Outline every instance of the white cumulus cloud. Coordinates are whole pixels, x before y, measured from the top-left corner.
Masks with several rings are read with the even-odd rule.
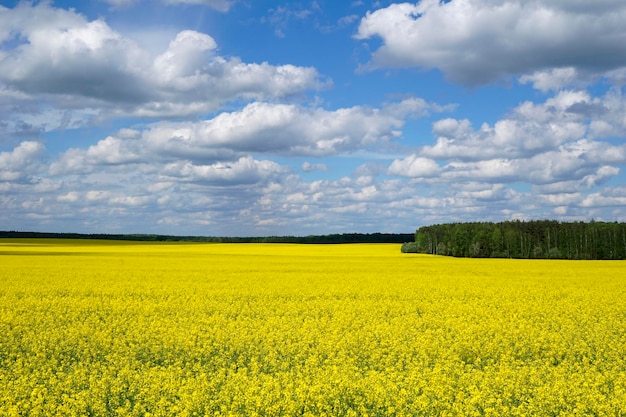
[[[390,103],[380,108],[373,108],[357,106],[332,110],[315,107],[305,107],[293,104],[280,104],[257,102],[249,104],[239,111],[222,113],[211,119],[199,122],[161,123],[153,126],[143,134],[147,146],[160,153],[177,153],[188,158],[195,156],[207,157],[216,152],[255,152],[289,155],[320,156],[352,152],[372,146],[386,143],[397,137],[397,130],[404,125],[406,118],[425,114],[431,109],[438,111],[438,107],[431,105],[420,99],[407,99],[398,103]]]
[[[156,55],[125,35],[114,30],[103,20],[90,21],[74,11],[54,8],[47,1],[38,4],[22,3],[12,9],[0,7],[0,89],[17,97],[21,94],[25,100],[35,97],[57,107],[80,112],[87,108],[96,109],[102,115],[157,117],[201,114],[217,110],[225,103],[238,100],[257,100],[287,97],[326,87],[330,82],[322,78],[315,68],[290,65],[272,65],[268,63],[246,63],[235,57],[224,57],[217,55],[217,44],[211,36],[196,31],[186,30],[177,34],[164,52]]]
[[[371,68],[406,67],[439,68],[452,81],[468,85],[484,84],[514,75],[533,74],[526,81],[534,81],[538,88],[547,89],[570,80],[569,68],[579,69],[583,72],[602,73],[626,67],[626,4],[620,0],[592,2],[539,0],[457,0],[451,1],[423,0],[417,3],[399,3],[368,13],[361,21],[355,38],[362,40],[380,38],[383,44],[374,51],[371,62],[367,66]],[[564,69],[556,73],[550,69]]]
[[[34,174],[38,171],[39,167],[42,163],[41,156],[46,148],[41,143],[32,141],[25,141],[21,143],[10,152],[0,152],[0,181],[4,181],[11,182],[25,179]]]
[[[388,170],[388,174],[414,178],[423,177],[432,177],[439,174],[440,168],[438,164],[434,160],[414,155],[410,155],[409,157],[399,160],[397,159],[393,161]]]
[[[219,162],[209,165],[196,165],[188,161],[182,161],[166,165],[162,172],[162,176],[168,179],[175,179],[176,181],[205,183],[219,186],[231,185],[254,184],[284,172],[283,168],[274,162],[266,160],[259,161],[249,157],[243,157],[233,162]]]

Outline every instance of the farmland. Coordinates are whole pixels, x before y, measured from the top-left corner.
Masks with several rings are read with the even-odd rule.
[[[208,244],[0,239],[0,416],[173,416],[366,416],[435,416],[626,415],[626,263],[621,261],[473,259],[401,254],[397,244],[309,245],[277,244]]]

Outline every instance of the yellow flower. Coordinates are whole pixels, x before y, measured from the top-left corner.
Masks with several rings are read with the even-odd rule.
[[[626,415],[626,359],[625,354],[626,266],[623,262],[463,259],[401,254],[398,245],[328,245],[176,244],[0,239],[0,251],[11,245],[0,261],[0,416],[90,416],[399,416],[432,415],[449,416]]]

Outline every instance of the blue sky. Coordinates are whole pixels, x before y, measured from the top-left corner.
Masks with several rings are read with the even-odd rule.
[[[144,233],[237,236],[388,232],[410,233],[422,225],[447,222],[534,219],[626,221],[626,97],[626,4],[621,0],[423,0],[414,4],[382,1],[104,0],[98,1],[0,1],[0,230],[102,233]]]

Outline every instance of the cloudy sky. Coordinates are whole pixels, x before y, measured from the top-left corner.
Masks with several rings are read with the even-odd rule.
[[[534,219],[626,221],[626,3],[622,0],[423,0],[414,4],[383,1],[130,0],[0,1],[0,230],[215,235],[225,236],[296,235],[354,232],[413,232],[418,226],[444,222]]]

